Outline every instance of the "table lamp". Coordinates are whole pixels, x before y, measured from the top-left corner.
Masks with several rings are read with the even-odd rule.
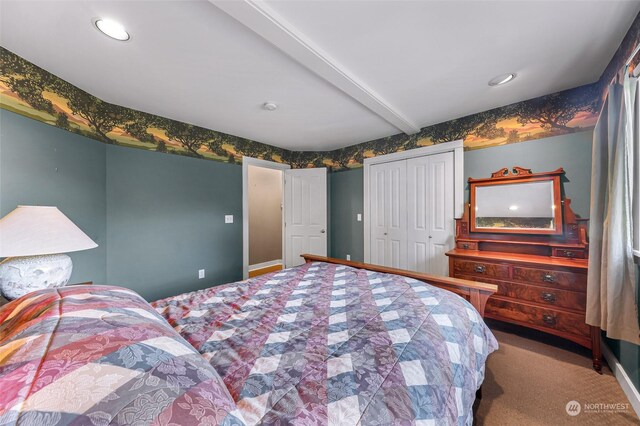
[[[66,286],[72,271],[72,259],[64,253],[94,248],[99,246],[92,240],[56,207],[50,206],[19,206],[0,220],[0,258],[7,257],[0,264],[0,290],[5,298],[11,300],[35,290]]]

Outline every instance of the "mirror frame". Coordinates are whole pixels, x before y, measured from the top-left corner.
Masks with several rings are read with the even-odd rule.
[[[532,173],[530,169],[515,166],[510,169],[504,168],[494,172],[490,178],[478,179],[469,178],[468,181],[470,185],[470,231],[480,233],[534,234],[551,235],[558,235],[563,234],[563,217],[562,213],[563,207],[560,180],[562,174],[564,174],[564,170],[561,168],[551,172],[539,173]],[[553,181],[554,203],[556,207],[554,211],[554,221],[555,227],[551,229],[521,228],[500,228],[476,227],[476,188],[479,187],[510,184],[515,184],[541,181]]]

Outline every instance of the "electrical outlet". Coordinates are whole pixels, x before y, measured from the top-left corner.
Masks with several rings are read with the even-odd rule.
[[[201,279],[205,278],[205,269],[200,269],[198,272],[198,278]]]
[[[351,258],[350,254],[347,254],[346,256],[346,260],[349,261],[351,260]]]
[[[230,224],[233,223],[233,215],[225,215],[225,222],[226,224]]]
[[[362,214],[358,213],[357,216],[357,221],[362,221]]]

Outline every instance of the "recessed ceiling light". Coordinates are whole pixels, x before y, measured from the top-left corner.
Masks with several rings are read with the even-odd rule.
[[[99,30],[104,34],[114,39],[121,41],[126,41],[130,39],[130,35],[121,24],[109,19],[105,19],[99,18],[94,21],[94,24],[98,30]]]
[[[511,81],[516,77],[516,73],[506,73],[508,74],[503,74],[495,77],[488,82],[489,86],[496,86],[505,84]]]
[[[272,102],[265,102],[262,107],[266,110],[269,111],[275,111],[278,107],[278,105]]]

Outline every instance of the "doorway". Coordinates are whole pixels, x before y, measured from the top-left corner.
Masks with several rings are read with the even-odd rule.
[[[284,267],[284,254],[285,242],[283,229],[284,225],[283,209],[284,197],[284,170],[291,169],[289,165],[244,156],[242,165],[243,173],[243,279],[254,276]]]
[[[249,234],[249,259],[248,272],[250,278],[267,273],[283,269],[283,241],[282,237],[283,223],[283,171],[281,170],[249,165],[248,170]]]
[[[300,254],[306,253],[327,256],[327,187],[326,168],[311,168],[291,170],[289,165],[243,156],[243,279],[285,268],[294,267],[304,262]]]

